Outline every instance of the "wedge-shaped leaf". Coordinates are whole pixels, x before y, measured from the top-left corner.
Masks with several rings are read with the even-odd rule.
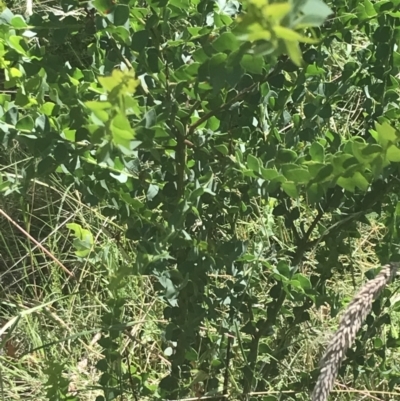
[[[150,184],[146,195],[147,199],[147,200],[151,201],[158,193],[160,188],[159,187],[158,185]]]
[[[200,188],[196,188],[190,195],[189,199],[193,202],[197,201],[197,199],[201,197],[204,193],[205,192],[203,187],[198,187]]]
[[[332,164],[334,168],[334,174],[339,175],[337,174],[342,174],[346,169],[352,165],[357,164],[358,164],[358,160],[352,155],[347,153],[343,153],[333,157],[332,162]]]
[[[282,172],[286,177],[286,173],[291,170],[299,168],[299,165],[294,163],[285,163],[287,164],[282,164],[281,167]]]
[[[339,177],[337,181],[337,184],[343,188],[348,191],[353,192],[355,191],[355,182],[350,178]]]
[[[73,231],[75,238],[73,242],[74,246],[76,250],[76,255],[80,257],[84,257],[89,254],[94,242],[93,235],[89,230],[85,229],[78,224],[74,223],[67,224],[67,228]]]
[[[368,164],[374,160],[383,151],[381,146],[377,144],[370,144],[362,143],[355,140],[352,144],[352,152],[355,157],[359,163],[364,164]]]
[[[274,192],[280,188],[281,184],[287,181],[285,177],[282,175],[281,175],[277,177],[268,182],[267,186],[266,187],[267,192]]]
[[[294,169],[289,172],[288,173],[286,177],[287,179],[295,182],[296,183],[307,183],[311,180],[311,176],[309,172],[307,170],[303,169]]]
[[[324,148],[320,143],[316,142],[314,142],[311,146],[309,152],[311,157],[313,161],[319,162],[323,162],[325,157],[325,153]]]
[[[301,288],[305,290],[311,289],[312,287],[310,280],[305,276],[299,273],[296,273],[292,278],[293,281],[295,281],[299,282]]]
[[[114,25],[118,26],[122,26],[126,24],[129,19],[129,13],[130,13],[128,5],[124,4],[117,4],[114,9],[113,12],[114,13],[113,17],[113,21]]]
[[[295,25],[294,25],[296,29],[302,29],[310,27],[317,27],[324,23],[325,19],[317,15],[304,15],[302,16],[296,20]]]
[[[16,126],[17,129],[25,131],[32,131],[34,127],[34,122],[31,116],[29,115],[22,117],[17,123]]]
[[[358,171],[353,174],[352,178],[354,181],[356,186],[360,189],[364,191],[367,191],[370,184],[366,178],[361,172]]]
[[[366,163],[369,161],[363,156],[362,152],[367,146],[367,144],[361,142],[355,141],[351,143],[351,148],[353,155],[357,158],[358,162],[362,163]]]
[[[365,11],[368,17],[374,17],[378,14],[377,13],[372,2],[369,0],[364,0],[364,5]]]
[[[397,146],[393,145],[392,145],[388,147],[386,154],[386,159],[391,162],[400,162],[400,150]]]
[[[110,176],[117,180],[118,181],[123,184],[127,182],[128,178],[128,176],[126,174],[122,173],[118,174],[110,172]]]
[[[110,109],[112,108],[112,104],[110,102],[106,101],[89,101],[85,102],[85,104],[87,107],[93,111],[96,110],[105,110]]]
[[[260,170],[260,163],[259,159],[254,156],[250,154],[247,157],[247,168],[251,170],[258,173]]]
[[[98,77],[100,84],[109,92],[117,93],[120,95],[129,94],[133,94],[140,83],[140,80],[136,79],[134,71],[132,70],[123,71],[115,69],[112,72],[111,76]]]
[[[307,166],[309,172],[312,178],[315,178],[316,176],[319,172],[325,165],[325,164],[317,162],[307,162],[303,164],[306,166]]]
[[[212,44],[213,48],[218,52],[223,52],[228,51],[232,52],[234,51],[239,47],[240,43],[236,36],[231,32],[225,32],[218,36],[218,37]]]
[[[375,179],[379,177],[382,173],[383,169],[389,165],[390,165],[390,161],[386,159],[386,157],[382,155],[381,155],[375,159],[371,164],[371,170]]]
[[[288,54],[293,63],[298,66],[301,66],[303,61],[302,54],[298,41],[295,41],[285,40],[285,46]]]
[[[262,177],[266,180],[272,180],[277,177],[279,176],[279,174],[277,170],[273,169],[265,168],[261,167],[261,173]]]
[[[93,2],[93,6],[99,11],[103,13],[108,13],[113,8],[114,4],[115,3],[111,0],[94,0]]]
[[[397,136],[397,131],[386,122],[382,124],[376,123],[375,126],[377,135],[376,139],[379,144],[385,149],[387,148],[390,143],[396,143],[399,139],[398,134]]]
[[[341,177],[337,180],[337,184],[341,186],[345,189],[351,192],[354,192],[356,187],[366,192],[370,184],[366,178],[361,172],[357,171],[355,172],[354,172],[352,176],[348,177]]]
[[[240,63],[242,67],[242,68],[249,72],[256,74],[260,74],[262,73],[262,69],[264,65],[264,61],[263,57],[244,54]]]
[[[314,183],[307,188],[307,200],[309,204],[314,204],[320,201],[320,199],[324,196],[324,192],[323,189],[320,184]]]
[[[313,180],[313,181],[317,183],[321,183],[330,179],[334,169],[333,170],[333,166],[330,164],[328,164],[321,168],[318,173]]]
[[[8,45],[20,54],[26,56],[28,56],[26,49],[26,44],[23,37],[21,36],[10,35],[8,39]]]
[[[278,26],[273,27],[273,29],[277,37],[284,40],[291,41],[314,44],[319,42],[318,41],[314,39],[304,36],[293,30],[282,26],[276,25]]]
[[[256,22],[252,24],[247,28],[248,34],[239,36],[240,39],[245,40],[252,42],[260,40],[266,40],[266,41],[270,40],[272,35],[270,31],[263,28],[259,23]]]
[[[362,151],[363,155],[369,156],[373,156],[373,158],[375,158],[380,154],[382,154],[383,150],[381,146],[377,144],[368,144]]]
[[[302,12],[306,16],[314,16],[320,18],[320,24],[322,24],[328,16],[332,14],[332,9],[326,5],[324,1],[320,0],[305,0],[297,2]]]
[[[28,26],[22,16],[18,15],[15,15],[11,20],[11,25],[15,28],[24,28],[28,27]]]
[[[294,164],[285,164],[287,165],[282,165],[282,171],[285,177],[290,181],[292,181],[296,183],[306,183],[311,179],[311,175],[308,170],[300,168],[298,165]]]
[[[282,163],[289,163],[293,161],[297,158],[297,153],[294,151],[290,149],[279,149],[278,153],[277,160],[278,161]]]
[[[283,183],[282,184],[282,188],[286,194],[292,198],[298,199],[299,195],[296,184],[293,182],[287,181]]]
[[[134,139],[135,136],[134,131],[129,122],[127,118],[123,114],[119,114],[115,117],[114,117],[110,125],[112,133],[113,140],[115,144],[120,145],[127,149],[130,149],[130,141]]]
[[[243,169],[241,170],[244,176],[249,177],[256,178],[258,177],[256,173],[253,170],[249,169]]]
[[[229,153],[228,147],[226,145],[222,144],[221,145],[217,145],[213,148],[222,154],[224,155],[228,155]]]
[[[291,11],[292,7],[292,5],[288,2],[284,3],[280,3],[268,4],[267,5],[263,7],[263,14],[266,18],[270,18],[275,21],[279,21],[287,14]]]

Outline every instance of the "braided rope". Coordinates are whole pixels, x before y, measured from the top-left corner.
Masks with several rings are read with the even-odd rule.
[[[349,304],[340,322],[339,327],[330,342],[320,362],[320,374],[317,380],[312,396],[312,401],[326,401],[336,378],[341,364],[348,349],[353,343],[357,333],[371,310],[373,302],[379,294],[392,279],[395,276],[399,263],[392,263],[382,267],[381,271],[374,279],[367,282],[355,296]]]

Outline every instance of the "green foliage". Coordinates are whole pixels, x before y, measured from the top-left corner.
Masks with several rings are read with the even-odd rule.
[[[5,154],[16,146],[26,154],[10,172],[3,159],[0,180],[1,196],[27,196],[34,181],[48,184],[55,180],[80,193],[81,201],[124,228],[125,241],[132,245],[127,259],[116,260],[110,249],[98,246],[96,233],[82,221],[69,222],[71,251],[81,263],[112,265],[102,286],[101,357],[96,365],[102,394],[97,400],[111,400],[131,393],[137,398],[169,399],[218,394],[250,399],[253,392],[286,391],[290,399],[306,399],[314,381],[314,366],[292,361],[291,356],[300,352],[299,344],[314,333],[306,331],[315,319],[315,309],[326,303],[335,316],[342,306],[329,280],[341,278],[351,269],[342,259],[352,253],[352,239],[359,237],[362,225],[368,226],[373,212],[387,227],[384,238],[374,245],[376,258],[385,263],[397,249],[399,226],[398,192],[400,152],[397,122],[399,115],[399,54],[396,48],[400,14],[390,1],[336,1],[327,5],[319,0],[280,2],[221,0],[214,2],[204,0],[94,1],[91,9],[74,14],[80,4],[73,0],[61,1],[64,14],[37,12],[27,20],[7,9],[2,12],[0,30],[0,65],[4,70],[3,92],[0,96],[0,143]],[[128,320],[132,320],[128,309],[127,276],[150,276],[162,305],[157,342],[169,367],[156,372],[138,361],[148,356],[128,353],[124,347]],[[383,335],[367,347],[360,341],[342,369],[343,374],[349,365],[355,381],[359,378],[358,365],[371,374],[378,358],[384,364],[383,343],[397,344],[397,338]],[[48,399],[67,399],[67,383],[62,377],[62,361],[48,364]],[[372,338],[389,318],[378,301],[361,339]],[[397,380],[396,370],[382,369],[378,375],[393,387]],[[67,44],[76,54],[59,52]],[[287,375],[294,362],[296,375]],[[324,24],[332,9],[335,16]],[[131,341],[141,343],[141,333]]]

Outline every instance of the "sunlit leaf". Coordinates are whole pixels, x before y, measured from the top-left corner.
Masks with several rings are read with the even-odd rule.
[[[133,94],[141,81],[135,78],[135,74],[133,70],[128,70],[122,71],[117,69],[113,69],[111,76],[104,77],[100,76],[99,75],[98,79],[101,85],[109,92],[117,91],[118,95],[129,94]]]

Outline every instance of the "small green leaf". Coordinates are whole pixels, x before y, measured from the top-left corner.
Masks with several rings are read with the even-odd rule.
[[[351,155],[352,154],[343,153],[333,157],[332,162],[332,164],[334,168],[334,174],[339,175],[337,174],[342,174],[346,169],[353,165],[355,165],[359,164],[358,159]]]
[[[352,181],[352,178],[339,177],[337,181],[337,184],[343,188],[351,192],[354,192],[355,190],[355,183],[353,179]]]
[[[386,149],[389,143],[396,143],[399,139],[397,135],[397,131],[386,122],[382,124],[376,123],[375,126],[377,134],[377,138],[376,139],[379,144],[385,149]]]
[[[75,142],[76,138],[76,130],[74,130],[64,129],[63,132],[65,139],[72,142]]]
[[[117,114],[111,122],[110,127],[112,134],[113,140],[115,144],[120,145],[126,148],[126,149],[130,149],[130,141],[134,139],[135,135],[134,131],[129,122],[127,118],[121,114]]]
[[[383,152],[383,150],[381,146],[377,144],[369,144],[362,150],[362,154],[366,156],[372,156],[373,159]]]
[[[74,223],[70,223],[66,225],[68,229],[74,231],[74,236],[76,237],[73,243],[76,250],[76,256],[84,257],[88,255],[94,243],[93,234],[88,230],[83,228],[78,224]]]
[[[327,166],[322,167],[316,176],[313,180],[314,182],[319,183],[325,182],[331,175],[333,172],[333,167],[331,164],[325,165]]]
[[[316,115],[317,110],[317,106],[312,103],[307,103],[304,107],[304,114],[306,118],[311,119]]]
[[[287,181],[283,183],[282,184],[282,188],[286,194],[292,198],[293,198],[297,199],[299,196],[296,184],[293,182]]]
[[[226,145],[220,144],[222,145],[217,145],[213,148],[219,152],[224,155],[228,155],[229,153],[228,147]]]
[[[285,45],[288,55],[293,63],[297,66],[299,67],[301,66],[303,61],[302,54],[300,47],[298,42],[296,41],[285,40]]]
[[[149,34],[147,30],[136,31],[132,36],[132,43],[131,47],[133,51],[137,52],[141,52],[147,45],[149,38]]]
[[[141,81],[135,78],[135,73],[133,70],[129,70],[121,71],[123,70],[113,69],[111,76],[99,76],[98,79],[100,83],[107,91],[111,93],[116,91],[119,95],[128,94],[133,94]]]
[[[270,18],[275,21],[280,22],[282,18],[290,12],[292,8],[292,5],[288,2],[284,2],[286,3],[280,3],[268,4],[268,6],[263,9],[263,15]]]
[[[33,130],[34,126],[34,122],[31,116],[28,115],[24,117],[17,122],[16,127],[18,130],[31,131]]]
[[[8,41],[9,46],[19,53],[25,56],[29,56],[28,55],[25,49],[26,45],[22,36],[18,36],[12,35],[9,38],[9,43]]]
[[[45,102],[40,108],[43,113],[48,116],[51,116],[53,112],[54,106],[55,108],[55,103],[49,102]]]
[[[259,56],[254,56],[246,54],[245,54],[242,59],[240,63],[243,68],[247,71],[251,73],[257,74],[261,74],[264,65],[264,61],[263,57]]]
[[[304,2],[300,2],[301,6],[301,10],[304,15],[307,16],[312,16],[319,17],[320,19],[320,23],[319,25],[323,23],[328,16],[332,14],[332,11],[330,7],[326,5],[324,1],[320,0],[305,0]]]
[[[311,146],[309,152],[312,159],[313,160],[319,162],[324,162],[325,154],[323,146],[319,143],[318,142],[314,142]]]
[[[299,273],[296,273],[292,278],[292,280],[297,281],[298,281],[302,289],[307,290],[311,289],[312,287],[310,280],[305,276]]]
[[[123,184],[127,182],[128,178],[128,176],[127,175],[123,173],[117,174],[110,172],[110,176],[117,180],[119,182]]]
[[[277,158],[279,162],[284,163],[289,163],[293,161],[297,158],[297,153],[294,151],[290,149],[279,149]]]
[[[247,157],[247,168],[255,172],[260,172],[260,163],[259,159],[250,154]]]
[[[56,163],[53,157],[49,156],[47,156],[41,160],[38,164],[37,168],[37,172],[38,176],[43,176],[52,173],[57,168]]]
[[[217,52],[224,52],[228,50],[231,52],[236,51],[239,46],[240,43],[236,36],[231,32],[223,32],[212,44],[212,45]]]
[[[324,196],[324,192],[320,184],[314,183],[307,188],[307,199],[309,204],[314,204],[320,201],[323,196]]]
[[[190,347],[185,352],[185,359],[189,360],[190,361],[197,361],[198,359],[198,353],[195,349]]]
[[[207,122],[206,127],[212,131],[217,131],[220,125],[220,120],[214,116],[211,117],[211,118],[207,120]]]
[[[311,178],[311,177],[310,173],[306,170],[298,168],[292,168],[294,169],[287,170],[284,174],[287,179],[296,183],[308,183]]]
[[[277,170],[273,169],[268,169],[261,167],[261,173],[262,177],[266,180],[272,180],[277,177],[279,176],[279,174]]]
[[[159,187],[159,186],[152,184],[150,184],[148,189],[147,192],[146,196],[148,201],[151,201],[158,193],[160,188]]]
[[[114,4],[113,0],[93,0],[93,2],[92,3],[95,8],[102,13],[109,13],[114,6]]]
[[[113,21],[114,25],[118,26],[122,26],[126,24],[129,19],[130,12],[129,7],[128,5],[122,4],[117,4],[113,10]]]
[[[366,192],[369,187],[369,183],[367,179],[366,179],[364,175],[357,171],[357,172],[354,173],[352,178],[356,186],[362,190]]]
[[[364,0],[364,8],[366,13],[369,18],[375,17],[377,14],[377,13],[372,2],[369,0]]]
[[[106,101],[89,101],[85,102],[85,104],[89,109],[93,111],[100,110],[105,110],[110,109],[112,108],[112,104],[110,102]]]
[[[319,42],[317,40],[304,36],[293,30],[279,25],[276,25],[273,29],[277,37],[286,40],[284,41],[295,42],[293,43],[300,42],[314,44]]]
[[[386,154],[386,159],[391,162],[400,162],[400,150],[397,146],[393,145],[392,145],[388,147]]]
[[[363,151],[364,151],[367,146],[367,144],[358,141],[354,141],[351,145],[352,145],[352,151],[358,162],[364,164],[369,163],[370,160],[373,160],[373,158],[370,159],[367,154],[366,156]]]
[[[198,187],[200,188],[196,188],[190,195],[189,199],[193,202],[197,201],[205,192],[203,187]]]
[[[15,15],[11,20],[11,25],[15,28],[25,28],[28,26],[22,16],[18,15]]]

